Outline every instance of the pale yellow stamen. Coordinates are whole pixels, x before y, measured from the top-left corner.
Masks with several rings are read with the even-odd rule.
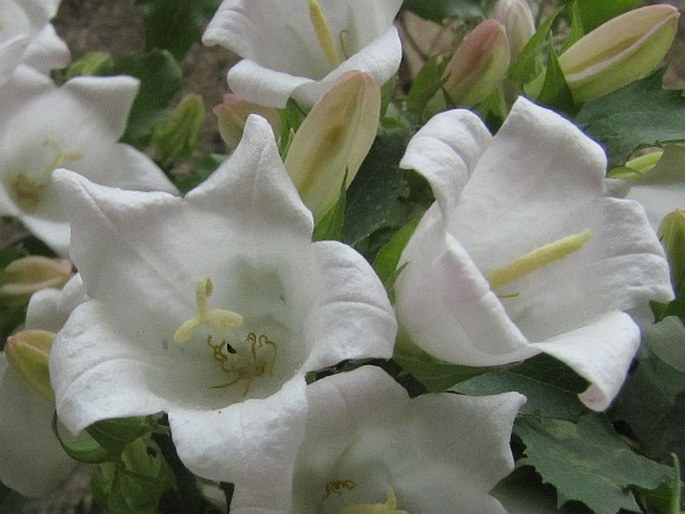
[[[332,33],[326,17],[318,1],[316,0],[309,0],[309,9],[310,19],[324,54],[330,65],[334,68],[338,67],[341,61],[340,57],[336,48]]]
[[[61,167],[70,162],[81,159],[84,155],[79,151],[64,151],[56,141],[49,139],[44,142],[44,145],[50,147],[53,151],[53,158],[35,174],[31,174],[31,177],[21,172],[15,175],[10,185],[13,197],[19,207],[26,212],[31,213],[37,209],[42,199],[46,183],[51,173],[56,169]]]
[[[555,261],[562,259],[579,250],[592,238],[592,231],[587,229],[582,232],[568,236],[535,249],[494,270],[487,274],[486,278],[492,289],[496,289],[519,279]]]
[[[227,336],[242,325],[243,320],[242,316],[232,311],[221,309],[208,309],[207,304],[207,299],[212,293],[212,281],[207,277],[202,277],[197,281],[196,292],[197,315],[190,318],[185,321],[179,326],[174,335],[174,341],[178,343],[185,343],[190,339],[194,330],[200,326],[204,326],[217,333],[222,336]]]
[[[393,489],[389,488],[387,495],[387,501],[383,504],[365,504],[353,505],[346,507],[341,510],[341,514],[408,514],[407,511],[397,509],[397,500]]]

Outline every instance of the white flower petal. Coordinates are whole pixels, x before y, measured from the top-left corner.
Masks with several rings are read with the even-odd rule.
[[[207,479],[218,481],[230,481],[236,486],[231,505],[231,512],[239,513],[264,512],[290,512],[291,487],[295,457],[303,436],[307,409],[304,376],[298,376],[286,383],[281,390],[268,398],[237,403],[216,411],[175,411],[169,415],[170,426],[179,456],[192,472]]]
[[[480,366],[504,364],[526,358],[542,350],[564,361],[593,384],[582,400],[598,410],[606,408],[622,383],[635,347],[635,327],[620,313],[649,300],[668,301],[673,297],[665,255],[639,203],[610,197],[605,177],[606,159],[600,147],[560,115],[519,98],[499,131],[488,145],[473,143],[479,122],[467,113],[445,113],[428,122],[410,145],[406,165],[426,175],[434,189],[437,200],[413,235],[399,262],[408,264],[396,283],[397,312],[400,325],[415,343],[437,357],[454,363]],[[519,259],[543,248],[533,268],[519,275],[510,265],[521,266]],[[557,252],[557,242],[587,234],[588,238],[564,256]],[[509,269],[507,280],[491,287],[493,272]],[[574,342],[585,334],[602,350]],[[605,352],[608,357],[596,360],[593,367],[582,359]]]
[[[313,310],[306,323],[305,339],[317,341],[304,367],[307,371],[338,364],[342,360],[368,357],[391,358],[397,327],[395,317],[382,284],[375,273],[359,259],[359,255],[350,247],[334,241],[321,241],[313,245],[319,267],[326,272],[319,277],[322,282],[321,295],[317,300],[318,307]]]
[[[284,107],[290,95],[310,107],[340,75],[353,69],[368,72],[381,84],[388,80],[397,70],[401,57],[401,43],[392,23],[402,3],[398,0],[384,0],[370,5],[359,0],[348,0],[344,2],[321,1],[321,7],[327,19],[341,63],[337,66],[332,66],[321,47],[310,18],[308,1],[300,0],[286,4],[273,0],[248,1],[242,0],[224,0],[203,35],[203,43],[210,45],[219,44],[243,57],[244,61],[230,70],[227,79],[232,91],[246,100],[273,107]]]
[[[351,372],[338,374],[318,381],[308,387],[310,410],[304,442],[299,454],[294,484],[295,510],[299,513],[330,512],[344,504],[383,503],[391,487],[398,498],[398,509],[418,514],[450,511],[469,512],[505,512],[487,492],[514,468],[509,443],[513,420],[524,398],[515,393],[489,397],[467,397],[449,394],[430,394],[410,400],[404,390],[378,367],[363,367]],[[347,480],[353,482],[338,488],[339,494],[330,492],[331,486]]]
[[[492,136],[479,118],[472,112],[465,110],[450,110],[436,115],[414,135],[408,144],[399,166],[405,169],[414,169],[423,175],[429,182],[444,216],[449,216],[458,203],[463,189],[470,177],[480,157],[492,140]]]
[[[589,409],[597,411],[605,411],[622,386],[629,368],[640,343],[640,332],[638,327],[626,313],[616,311],[605,314],[595,321],[577,329],[535,345],[542,351],[553,356],[571,367],[577,373],[591,383],[588,389],[578,396]]]
[[[241,144],[214,174],[182,199],[166,193],[126,191],[95,184],[64,168],[54,172],[54,182],[65,205],[73,230],[71,255],[91,299],[77,307],[53,343],[50,366],[58,413],[68,430],[76,432],[101,419],[168,412],[180,454],[189,468],[216,480],[241,482],[240,501],[253,513],[284,500],[280,487],[286,487],[305,415],[303,375],[309,368],[350,358],[391,355],[396,328],[385,292],[367,262],[358,254],[338,243],[311,243],[312,218],[293,185],[278,154],[270,125],[260,117],[249,117]],[[232,334],[209,324],[210,316],[229,312],[244,321]],[[232,476],[245,459],[223,462],[227,455],[252,452],[249,477]],[[260,476],[274,474],[269,458],[280,461],[279,488],[263,490]],[[213,440],[207,435],[226,429],[236,436]],[[197,326],[180,338],[177,330],[198,319]],[[350,317],[343,322],[320,324],[337,316]]]

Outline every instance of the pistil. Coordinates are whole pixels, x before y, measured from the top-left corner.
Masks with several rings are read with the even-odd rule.
[[[340,64],[341,60],[335,45],[334,39],[326,16],[317,0],[309,0],[309,9],[310,19],[314,28],[317,38],[325,56],[331,66],[336,69]]]
[[[534,272],[541,268],[566,257],[584,247],[592,237],[592,231],[587,229],[579,233],[574,234],[544,245],[528,253],[516,258],[510,262],[489,272],[485,277],[493,290],[499,288]]]
[[[15,175],[10,185],[13,197],[18,206],[24,211],[30,213],[35,212],[42,200],[45,187],[48,180],[52,172],[56,169],[62,167],[68,163],[74,161],[81,159],[84,155],[79,151],[64,151],[55,140],[49,139],[44,142],[44,145],[50,147],[53,151],[53,158],[40,170],[36,173],[29,176],[21,172]]]

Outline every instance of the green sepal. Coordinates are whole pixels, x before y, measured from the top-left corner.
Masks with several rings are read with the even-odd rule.
[[[535,33],[524,47],[514,63],[510,67],[508,77],[521,83],[527,83],[535,79],[541,72],[543,68],[540,59],[540,54],[542,47],[546,44],[548,35],[557,17],[561,12],[562,9],[557,9],[545,22],[540,25]]]
[[[339,241],[342,237],[345,218],[346,194],[345,185],[347,181],[347,171],[342,182],[338,200],[316,225],[314,229],[312,237],[313,241],[332,240]]]

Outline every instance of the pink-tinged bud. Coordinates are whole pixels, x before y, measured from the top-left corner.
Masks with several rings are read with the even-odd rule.
[[[510,48],[510,55],[512,63],[516,59],[529,40],[535,32],[535,23],[533,15],[527,0],[498,0],[495,5],[492,14],[492,18],[499,21],[504,25]]]
[[[54,336],[52,332],[40,330],[25,330],[16,333],[8,338],[4,351],[10,365],[26,384],[41,394],[51,402],[54,398],[53,391],[50,383],[49,368],[49,357]]]
[[[480,24],[461,42],[447,66],[444,77],[446,80],[443,87],[453,104],[466,107],[474,106],[486,98],[501,82],[506,76],[510,61],[510,53],[509,44],[504,25],[497,20],[486,20]]]
[[[39,290],[47,288],[61,288],[73,275],[72,263],[65,259],[55,259],[42,256],[27,256],[11,262],[0,274],[0,297],[13,297],[19,299],[26,299]]]
[[[305,204],[312,211],[315,221],[319,221],[338,200],[342,186],[347,187],[356,175],[376,136],[380,114],[381,98],[380,87],[370,75],[359,71],[345,73],[334,85],[313,107],[294,136],[284,164]]]
[[[672,43],[678,27],[679,10],[675,7],[667,4],[658,4],[633,10],[614,18],[582,37],[559,57],[559,64],[576,103],[582,103],[606,94],[643,77],[658,66],[662,62]]]
[[[213,108],[213,112],[217,116],[219,132],[222,138],[229,150],[234,150],[238,145],[242,137],[245,123],[250,114],[258,114],[267,120],[277,136],[280,131],[280,117],[278,111],[272,108],[262,106],[258,104],[244,101],[237,96],[229,93],[224,95],[223,102]]]

